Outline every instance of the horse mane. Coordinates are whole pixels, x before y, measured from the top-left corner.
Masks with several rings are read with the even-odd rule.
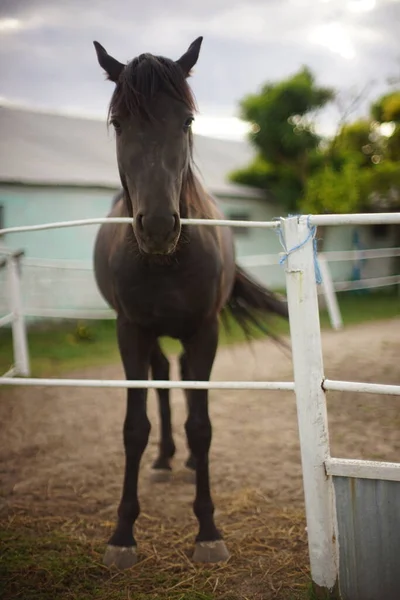
[[[121,114],[138,116],[148,121],[155,121],[155,116],[152,112],[154,97],[161,92],[165,93],[186,105],[194,113],[198,111],[193,93],[179,64],[170,59],[146,53],[134,58],[123,70],[117,83],[111,99],[108,114],[108,121],[112,120],[113,115]],[[198,218],[211,218],[214,212],[212,203],[194,171],[195,166],[193,158],[193,133],[189,131],[189,144],[190,150],[189,163],[185,179],[182,186],[181,203],[187,217]]]

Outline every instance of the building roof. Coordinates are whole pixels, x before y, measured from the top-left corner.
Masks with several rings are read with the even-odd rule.
[[[115,154],[114,134],[111,127],[108,132],[105,121],[43,112],[0,105],[0,182],[42,185],[65,185],[118,188],[120,185]],[[230,183],[227,178],[228,173],[249,163],[254,155],[249,143],[216,139],[199,135],[194,135],[194,158],[204,183],[213,194],[237,197],[260,197],[261,193],[253,188]]]

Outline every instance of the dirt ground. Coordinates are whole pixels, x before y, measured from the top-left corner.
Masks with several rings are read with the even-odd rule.
[[[0,440],[1,516],[23,510],[24,514],[60,516],[77,520],[90,516],[114,522],[121,488],[123,467],[122,426],[125,407],[125,390],[63,388],[18,388],[0,392]],[[293,393],[249,391],[210,391],[210,402],[213,431],[211,458],[212,487],[219,520],[220,507],[233,506],[236,501],[252,494],[261,494],[271,506],[303,510],[303,496],[295,401]],[[328,394],[328,410],[332,456],[399,461],[400,452],[400,399],[396,397],[333,392]],[[395,384],[400,384],[400,319],[347,327],[341,332],[323,331],[325,376],[335,379]],[[183,392],[172,391],[173,419],[177,452],[172,480],[163,484],[151,482],[149,475],[151,462],[155,456],[158,437],[158,424],[155,393],[151,391],[149,397],[149,414],[153,425],[149,444],[143,459],[140,480],[140,497],[144,518],[164,518],[170,523],[190,519],[194,489],[183,466],[187,453],[184,432],[185,408]],[[213,373],[214,380],[292,380],[291,360],[270,340],[219,349]],[[100,369],[89,369],[68,375],[86,378],[122,378],[122,369],[116,365]],[[236,531],[236,535],[246,528],[245,520]],[[177,378],[177,365],[173,361],[173,378]],[[229,523],[229,515],[225,509],[223,523]]]

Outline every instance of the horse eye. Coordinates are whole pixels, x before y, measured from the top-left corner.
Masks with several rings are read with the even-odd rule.
[[[111,124],[114,128],[116,132],[116,133],[120,133],[121,129],[121,127],[120,123],[117,118],[112,118],[110,121]]]
[[[189,117],[185,122],[183,128],[184,132],[188,132],[194,119],[193,117]]]

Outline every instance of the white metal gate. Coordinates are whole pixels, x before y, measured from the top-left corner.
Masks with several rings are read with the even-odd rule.
[[[340,593],[345,600],[397,600],[400,596],[400,508],[398,502],[393,511],[387,509],[390,503],[377,501],[377,494],[369,489],[372,481],[385,501],[388,493],[395,502],[400,496],[400,463],[341,459],[330,456],[325,391],[351,391],[365,393],[400,395],[400,385],[390,385],[330,380],[324,377],[316,279],[317,257],[314,243],[316,227],[322,225],[356,224],[360,225],[393,223],[400,224],[400,213],[298,216],[269,222],[246,222],[222,220],[183,219],[182,223],[212,226],[257,227],[276,230],[279,234],[284,250],[281,260],[285,265],[294,371],[294,382],[225,382],[127,381],[21,378],[7,376],[0,378],[0,385],[164,388],[294,390],[296,395],[311,572],[314,588],[337,599]],[[393,546],[383,557],[378,543],[362,549],[353,546],[364,543],[362,514],[358,530],[350,531],[349,515],[355,506],[372,520],[373,526],[382,525],[395,532]],[[128,222],[129,218],[74,221],[0,230],[0,234],[109,222]],[[371,563],[379,566],[371,580],[367,571]],[[355,550],[362,550],[363,560],[350,560]],[[380,489],[388,483],[393,491]],[[20,318],[20,311],[16,310],[14,319]],[[350,496],[353,486],[355,491],[354,499]]]

